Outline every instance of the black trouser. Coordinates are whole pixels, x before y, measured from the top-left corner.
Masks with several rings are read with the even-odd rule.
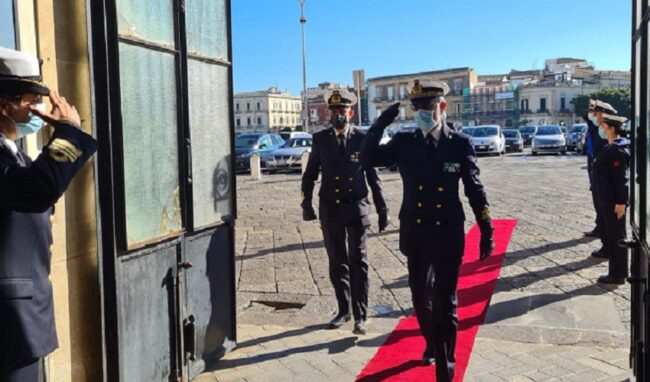
[[[609,269],[608,273],[610,277],[619,278],[626,278],[628,275],[628,252],[627,248],[623,248],[618,245],[618,240],[627,238],[626,231],[626,217],[625,215],[619,220],[614,212],[614,204],[608,205],[601,205],[601,209],[605,227],[604,234],[602,235],[606,252],[609,256]]]
[[[352,306],[352,312],[355,320],[366,320],[367,316],[368,294],[368,263],[366,242],[367,236],[367,229],[360,219],[350,222],[341,222],[334,219],[325,219],[320,222],[323,233],[325,245],[329,260],[329,272],[331,281],[333,285],[338,304],[339,314],[350,314],[350,302]]]
[[[594,210],[596,214],[595,223],[595,231],[599,233],[601,241],[604,247],[604,243],[603,234],[605,229],[602,215],[600,210],[596,188],[593,183],[593,169],[592,164],[593,160],[590,158],[588,158],[588,168],[590,183],[590,189],[592,197],[592,201],[594,206]]]
[[[419,325],[428,347],[435,350],[436,375],[437,381],[451,381],[454,375],[455,365],[455,346],[458,327],[457,306],[457,286],[459,271],[464,250],[464,232],[462,224],[452,227],[447,227],[443,230],[436,230],[428,237],[429,245],[419,245],[408,252],[409,285],[412,293],[412,298]]]
[[[40,368],[40,359],[36,358],[37,359],[18,360],[14,361],[0,360],[0,382],[39,382]]]

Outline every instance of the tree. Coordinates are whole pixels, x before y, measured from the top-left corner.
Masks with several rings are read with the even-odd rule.
[[[629,119],[631,116],[631,97],[629,88],[603,88],[590,94],[585,94],[576,96],[570,101],[574,106],[576,115],[582,116],[588,111],[588,101],[591,99],[598,99],[611,105],[618,111],[618,115],[623,116]]]

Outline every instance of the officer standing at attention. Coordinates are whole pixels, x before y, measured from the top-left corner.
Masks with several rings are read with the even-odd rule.
[[[612,115],[618,112],[609,104],[599,100],[589,100],[588,113],[582,118],[587,122],[588,126],[586,141],[587,148],[588,174],[590,181],[590,186],[594,208],[596,215],[595,228],[589,232],[585,232],[585,236],[600,238],[603,244],[599,250],[592,252],[592,256],[596,258],[608,258],[608,254],[605,249],[603,236],[605,229],[602,214],[599,210],[598,205],[598,198],[596,189],[593,185],[593,161],[607,144],[607,140],[603,139],[599,136],[599,127],[602,121],[602,114],[607,113]]]
[[[423,81],[415,80],[410,86],[409,94],[418,128],[400,131],[385,145],[378,145],[383,131],[399,113],[399,102],[393,105],[383,112],[367,133],[361,155],[364,166],[381,166],[398,165],[403,184],[403,200],[399,215],[400,223],[400,249],[408,258],[409,285],[419,325],[426,342],[422,360],[426,366],[436,362],[436,377],[438,381],[450,381],[454,378],[456,336],[458,327],[456,290],[465,242],[464,222],[465,216],[459,196],[459,181],[461,180],[480,229],[480,259],[485,260],[493,251],[493,230],[488,203],[479,176],[475,153],[468,136],[451,130],[443,121],[440,98],[449,92],[449,86],[441,81]]]
[[[319,212],[324,241],[329,260],[329,271],[338,304],[338,313],[329,323],[330,329],[338,328],[351,319],[351,312],[355,321],[353,333],[366,334],[366,327],[368,296],[368,262],[366,242],[367,236],[367,229],[370,225],[368,194],[364,173],[372,192],[373,199],[379,218],[379,231],[382,232],[388,224],[388,210],[382,194],[381,183],[375,169],[371,168],[364,171],[361,166],[359,156],[365,133],[349,125],[354,113],[351,107],[357,102],[356,95],[343,89],[326,92],[324,96],[328,104],[332,128],[324,130],[313,135],[312,148],[302,180],[302,197],[303,219],[309,221],[317,218],[312,205],[312,192],[320,171],[322,171],[322,178],[319,196]]]
[[[596,187],[599,205],[598,207],[603,218],[604,225],[603,240],[605,250],[609,257],[609,273],[599,277],[596,282],[604,284],[624,284],[628,274],[628,253],[627,248],[623,248],[618,245],[618,241],[626,238],[626,209],[629,199],[629,177],[630,145],[629,141],[621,136],[625,131],[624,126],[627,118],[602,113],[599,133],[601,138],[605,139],[608,143],[599,153],[593,162],[594,187]]]
[[[74,176],[96,150],[96,141],[80,129],[80,117],[75,107],[40,82],[40,70],[37,58],[28,54],[0,47],[0,382],[35,382],[39,380],[39,360],[58,347],[55,328],[52,289],[49,279],[51,257],[50,248],[52,241],[51,218],[53,206],[66,189]],[[32,161],[16,144],[16,140],[41,128],[44,120],[54,128],[53,135],[36,160]],[[52,106],[51,112],[43,111],[42,97],[49,96]]]

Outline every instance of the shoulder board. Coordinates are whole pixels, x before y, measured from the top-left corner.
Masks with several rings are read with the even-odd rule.
[[[399,131],[398,129],[397,134],[406,133],[413,133],[417,131],[418,127],[416,126],[409,126],[405,127],[402,127]]]

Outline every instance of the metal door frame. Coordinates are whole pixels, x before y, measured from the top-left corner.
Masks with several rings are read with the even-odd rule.
[[[86,0],[86,8],[89,14],[88,21],[91,73],[91,88],[94,125],[98,142],[96,165],[96,180],[98,228],[98,257],[101,293],[103,373],[104,381],[118,381],[120,368],[118,339],[117,262],[135,251],[162,246],[182,245],[186,237],[205,235],[210,231],[226,229],[234,233],[234,224],[237,214],[235,170],[230,172],[230,183],[233,191],[232,214],[220,223],[194,231],[192,206],[191,155],[188,99],[187,54],[185,26],[185,0],[172,0],[174,5],[174,28],[176,48],[177,99],[179,166],[179,185],[181,192],[182,220],[185,231],[176,237],[166,238],[140,248],[128,249],[126,231],[122,136],[119,74],[119,63],[117,13],[116,0]],[[231,147],[230,169],[235,169],[234,143],[233,80],[233,68],[231,63],[228,67],[229,90],[228,95]],[[231,1],[225,0],[228,46],[228,60],[232,61]],[[176,334],[177,362],[184,366],[187,362],[183,349],[183,331],[178,329]],[[236,310],[232,310],[232,339],[236,338]],[[233,276],[235,272],[234,245],[229,265]],[[182,325],[181,308],[180,304],[176,309],[178,325]],[[176,291],[176,302],[182,298],[182,290],[180,286]],[[236,291],[232,288],[230,299],[235,304]]]
[[[631,274],[628,280],[631,285],[631,320],[630,343],[630,366],[638,380],[645,380],[649,374],[650,360],[650,353],[647,348],[650,343],[650,331],[648,327],[650,320],[650,302],[648,294],[648,268],[650,252],[649,238],[646,234],[648,226],[648,182],[648,155],[647,151],[648,141],[648,38],[650,15],[648,8],[648,0],[631,0],[632,16],[632,42],[631,46],[632,68],[632,112],[633,128],[631,133],[633,153],[630,171],[632,179],[630,186],[631,195],[630,222],[632,230],[632,239],[627,245],[632,248],[631,265]],[[636,43],[640,43],[640,58],[636,55]],[[638,222],[636,218],[636,208],[640,209]],[[636,100],[639,95],[639,110],[637,110]],[[637,6],[641,6],[641,14],[637,14]],[[636,120],[637,112],[639,116],[638,124]],[[635,197],[638,190],[639,200]],[[637,84],[637,73],[640,77]],[[637,67],[637,57],[640,61]]]

